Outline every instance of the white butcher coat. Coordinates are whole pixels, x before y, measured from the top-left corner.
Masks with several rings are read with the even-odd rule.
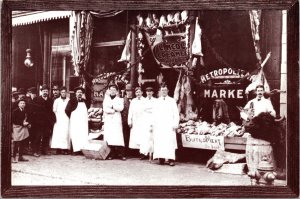
[[[253,117],[255,117],[259,115],[260,113],[265,112],[270,112],[270,113],[274,118],[276,115],[276,113],[270,100],[263,97],[262,96],[261,100],[258,100],[258,97],[256,97],[248,102],[244,108],[245,110],[250,108],[250,104],[253,103],[254,115]],[[241,112],[241,117],[246,120],[247,117],[248,119],[248,115],[245,114],[247,113]]]
[[[113,99],[108,95],[105,95],[104,102],[103,101],[104,121],[104,140],[109,144],[107,145],[118,146],[124,146],[124,141],[122,125],[121,113],[120,113],[123,109],[124,108],[124,104],[123,99],[117,96]]]
[[[69,98],[63,99],[60,97],[54,101],[53,108],[53,112],[55,113],[56,117],[56,122],[54,125],[53,129],[53,133],[51,143],[51,148],[62,149],[70,149],[70,143],[69,124],[69,117],[66,115],[65,110],[69,100]]]
[[[151,152],[152,154],[153,152],[153,132],[150,131],[154,128],[153,127],[154,121],[154,115],[153,117],[155,104],[157,99],[153,97],[150,98],[150,99],[147,97],[145,97],[144,102],[144,108],[143,121],[144,119],[141,139],[140,146],[140,153],[146,155]]]
[[[177,148],[176,130],[175,132],[172,128],[177,128],[179,124],[179,112],[175,100],[168,96],[166,97],[159,97],[155,103],[154,112],[154,123],[153,130],[154,148],[153,159],[162,158],[175,160],[175,151]]]
[[[81,150],[88,142],[88,131],[89,133],[88,126],[88,115],[87,108],[85,102],[78,102],[77,108],[71,113],[70,120],[70,135],[74,152],[77,152]]]
[[[141,139],[143,134],[142,134],[145,129],[144,125],[145,120],[144,117],[145,101],[144,97],[139,98],[141,99],[136,98],[132,99],[132,100],[129,107],[128,116],[128,125],[132,125],[132,127],[130,133],[129,148],[136,149],[140,149]]]

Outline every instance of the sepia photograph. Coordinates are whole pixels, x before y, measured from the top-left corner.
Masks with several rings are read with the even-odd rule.
[[[299,52],[291,52],[299,47],[299,21],[290,22],[289,9],[270,9],[255,7],[240,9],[188,9],[178,6],[174,9],[152,9],[146,6],[142,9],[108,9],[104,7],[75,9],[67,9],[14,9],[10,11],[10,59],[9,69],[4,70],[10,82],[5,84],[7,104],[0,106],[11,113],[4,120],[5,140],[2,133],[2,153],[7,153],[0,166],[7,171],[5,181],[12,187],[41,187],[40,194],[49,197],[81,197],[73,193],[78,189],[92,187],[101,189],[106,195],[94,195],[85,190],[85,196],[98,197],[110,196],[115,197],[160,197],[155,193],[151,194],[151,187],[158,191],[164,187],[187,187],[210,187],[211,191],[223,187],[242,187],[246,190],[267,190],[272,194],[272,190],[290,190],[290,176],[291,147],[297,149],[299,142],[298,126],[291,127],[294,115],[298,115],[299,92],[298,88],[299,78]],[[148,191],[134,195],[134,187],[149,186]],[[74,187],[71,195],[62,195],[59,190],[64,187]],[[11,196],[20,197],[30,197],[35,195],[14,192]],[[204,193],[193,197],[214,197]],[[126,186],[115,193],[113,187]],[[298,43],[289,46],[290,38]],[[291,27],[295,29],[292,37],[289,31]],[[176,197],[170,193],[161,197]],[[297,10],[293,16],[300,16]],[[121,192],[129,189],[123,196]],[[182,197],[190,197],[186,195],[176,195]],[[296,145],[290,146],[293,141]]]

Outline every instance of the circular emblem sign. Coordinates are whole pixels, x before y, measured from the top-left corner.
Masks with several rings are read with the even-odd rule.
[[[162,64],[169,66],[180,65],[187,62],[188,61],[188,57],[186,45],[185,41],[184,40],[183,41],[181,36],[166,36],[166,38],[164,41],[159,43],[155,45],[153,49],[153,53],[156,59]]]

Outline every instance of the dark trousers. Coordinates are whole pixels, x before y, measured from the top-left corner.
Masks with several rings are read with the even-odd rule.
[[[125,147],[121,146],[115,146],[109,145],[110,149],[111,149],[110,156],[113,158],[121,157],[125,157]]]
[[[13,157],[16,158],[17,153],[19,153],[19,157],[22,157],[24,153],[24,146],[26,142],[26,138],[25,140],[19,141],[14,141],[13,146]]]
[[[41,144],[42,144],[42,151],[43,153],[47,152],[47,151],[49,147],[49,143],[51,135],[51,131],[50,127],[44,126],[36,126],[35,133],[33,140],[33,152],[35,153],[39,153]]]
[[[122,125],[123,129],[123,133],[125,148],[129,149],[128,148],[129,144],[130,132],[130,128],[127,123],[124,123],[123,121]]]

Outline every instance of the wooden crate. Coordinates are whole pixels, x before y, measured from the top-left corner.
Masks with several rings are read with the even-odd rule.
[[[82,152],[86,158],[90,159],[101,160],[105,160],[109,154],[111,150],[110,149],[107,144],[106,141],[98,140],[89,140],[89,142],[83,147]]]
[[[238,150],[244,151],[246,150],[246,146],[247,138],[239,137],[225,137],[224,139],[225,149]]]

